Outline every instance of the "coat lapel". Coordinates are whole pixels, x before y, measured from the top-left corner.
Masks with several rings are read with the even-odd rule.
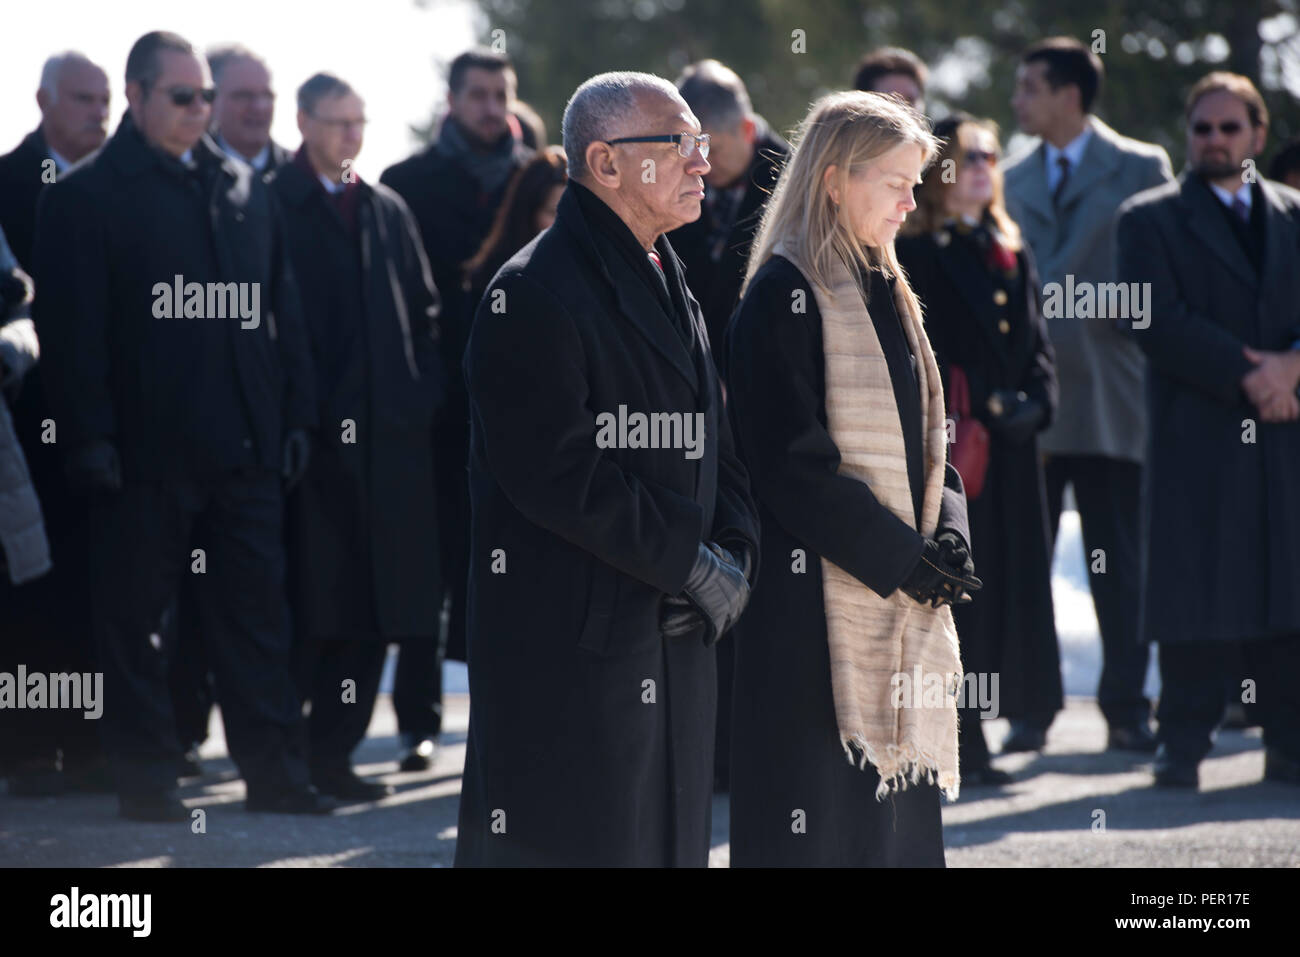
[[[698,396],[700,384],[696,368],[685,345],[675,330],[672,318],[666,315],[656,296],[620,259],[612,250],[607,258],[594,236],[573,189],[566,189],[557,212],[557,224],[569,230],[585,250],[597,270],[609,285],[616,299],[619,315],[636,329],[669,363],[687,382]]]
[[[1204,244],[1232,271],[1244,282],[1253,287],[1258,284],[1258,277],[1240,243],[1236,240],[1218,208],[1219,201],[1208,186],[1193,174],[1185,172],[1180,175],[1181,197],[1187,211],[1187,226],[1189,231]],[[1271,236],[1269,255],[1273,254]]]

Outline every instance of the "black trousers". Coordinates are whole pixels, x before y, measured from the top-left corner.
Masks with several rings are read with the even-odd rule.
[[[299,646],[299,659],[297,666],[302,697],[312,703],[308,722],[308,755],[312,778],[342,773],[351,768],[351,753],[364,740],[377,698],[388,645],[375,637],[360,638],[302,639]]]
[[[1050,526],[1055,543],[1066,483],[1072,485],[1080,517],[1090,585],[1099,625],[1104,660],[1097,696],[1100,709],[1111,727],[1146,722],[1150,716],[1150,703],[1142,691],[1149,660],[1149,646],[1138,636],[1139,582],[1139,549],[1141,464],[1093,455],[1048,455],[1045,470]],[[1093,555],[1098,548],[1105,553],[1105,573],[1092,573]],[[1051,715],[1033,722],[1045,728],[1050,723]]]
[[[215,698],[212,680],[202,632],[196,576],[182,577],[175,609],[170,621],[175,644],[169,667],[168,679],[180,746],[185,750],[201,745],[207,738],[211,711]],[[196,535],[190,544],[206,549],[206,536]]]
[[[190,539],[194,521],[205,518],[209,532],[205,574],[198,575],[199,618],[231,754],[251,791],[277,791],[306,787],[307,778],[300,709],[291,674],[289,629],[285,614],[281,483],[276,473],[260,470],[165,482],[128,482],[120,492],[100,496],[92,507],[92,609],[105,693],[103,729],[122,794],[145,793],[174,788],[180,751],[167,674],[172,648],[164,618],[174,603],[182,576],[192,574]]]
[[[1197,763],[1211,751],[1214,730],[1224,714],[1224,680],[1234,680],[1240,690],[1242,677],[1255,681],[1256,715],[1263,728],[1265,744],[1282,752],[1289,760],[1300,761],[1300,697],[1295,690],[1295,676],[1300,669],[1300,635],[1231,643],[1212,641],[1191,641],[1160,644],[1158,656],[1162,684],[1157,716],[1159,724],[1158,737],[1175,760]],[[1239,650],[1241,665],[1234,665]]]

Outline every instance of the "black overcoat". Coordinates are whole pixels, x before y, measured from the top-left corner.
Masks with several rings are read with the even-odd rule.
[[[227,158],[206,135],[192,150],[198,173],[187,175],[149,146],[127,114],[109,141],[40,194],[33,272],[38,291],[32,312],[42,344],[43,378],[57,421],[57,445],[67,454],[89,439],[109,438],[116,444],[126,480],[164,480],[247,466],[280,471],[283,460],[283,436],[288,429],[314,427],[317,416],[312,366],[278,210],[265,183],[246,165]],[[258,290],[260,312],[247,328],[240,318],[159,318],[158,284],[170,285],[179,274],[185,283],[238,283]]]
[[[991,429],[989,465],[981,495],[967,499],[972,551],[983,586],[970,604],[954,608],[964,671],[998,675],[998,716],[1014,717],[1058,711],[1063,703],[1059,656],[1051,589],[1052,548],[1048,525],[1045,483],[1037,436],[1017,445]],[[926,329],[949,397],[950,369],[957,364],[969,379],[973,416],[988,425],[987,399],[995,389],[1022,391],[1043,405],[1048,414],[1039,431],[1050,425],[1057,403],[1054,357],[1038,302],[1039,290],[1029,247],[1019,250],[1014,281],[986,266],[985,253],[969,234],[948,230],[901,238],[896,245],[898,255],[924,307]]]
[[[277,171],[271,185],[284,211],[290,255],[302,295],[306,328],[315,366],[321,427],[308,471],[288,500],[290,587],[298,632],[311,637],[374,637],[386,640],[436,635],[441,601],[433,482],[432,419],[442,391],[442,371],[436,350],[437,300],[414,221],[400,197],[386,187],[357,182],[356,235],[349,231],[332,196],[295,161]]]
[[[469,503],[466,470],[469,442],[469,409],[461,365],[477,301],[463,287],[463,264],[474,255],[489,232],[509,184],[509,178],[493,191],[484,191],[471,173],[434,143],[384,171],[380,181],[401,195],[417,222],[441,304],[439,348],[446,372],[447,394],[434,426],[437,508],[443,572],[453,593],[446,653],[448,658],[465,659],[464,598],[454,591],[463,587],[464,557],[469,547]],[[521,143],[515,143],[513,161],[515,172],[534,156],[534,151]]]
[[[649,283],[596,231],[569,184],[553,224],[504,266],[481,300],[465,361],[472,413],[470,476],[473,505],[469,616],[470,725],[456,858],[458,864],[706,865],[709,847],[716,696],[716,652],[698,634],[666,642],[659,629],[661,599],[681,592],[702,540],[742,539],[757,549],[757,523],[745,473],[734,454],[716,374],[702,341],[691,354]],[[598,447],[596,418],[621,408],[637,413],[702,413],[706,438],[699,458],[680,448]],[[703,338],[698,305],[685,289],[671,244],[661,236],[656,248]]]
[[[1118,269],[1122,281],[1151,283],[1149,326],[1132,332],[1149,359],[1147,398],[1151,421],[1143,490],[1142,633],[1150,641],[1249,640],[1300,633],[1300,588],[1296,588],[1296,571],[1300,566],[1300,503],[1293,480],[1300,471],[1300,422],[1265,424],[1240,387],[1242,378],[1252,367],[1241,348],[1286,351],[1300,336],[1300,193],[1264,178],[1258,181],[1251,210],[1264,237],[1261,271],[1255,270],[1212,190],[1197,177],[1186,172],[1175,182],[1137,195],[1122,208],[1118,228]]]
[[[820,558],[826,557],[881,595],[890,595],[916,564],[924,539],[877,500],[866,483],[837,473],[841,457],[827,429],[822,318],[811,286],[790,260],[774,255],[756,273],[728,330],[728,402],[742,459],[750,474],[762,524],[761,575],[737,632],[731,764],[731,861],[733,866],[943,866],[940,794],[934,785],[912,785],[878,803],[873,795],[880,779],[870,764],[860,770],[846,759],[835,718]],[[969,539],[961,481],[955,469],[948,465],[939,523]],[[795,290],[802,290],[806,312],[791,311]],[[889,313],[869,307],[877,324]],[[802,811],[803,831],[795,829],[795,811]]]

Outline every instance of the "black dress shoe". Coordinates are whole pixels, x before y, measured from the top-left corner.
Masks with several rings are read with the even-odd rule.
[[[430,770],[434,763],[438,746],[435,738],[423,738],[414,743],[400,760],[399,769],[404,772],[420,772]]]
[[[129,820],[153,822],[181,822],[189,819],[189,812],[174,792],[149,792],[151,793],[124,794],[119,796],[120,816]]]
[[[1007,772],[995,768],[990,765],[983,765],[970,768],[961,768],[960,775],[962,785],[974,787],[1000,787],[1014,782],[1014,777]]]
[[[1160,745],[1156,753],[1153,769],[1156,787],[1196,790],[1199,786],[1198,765],[1193,762],[1177,759],[1170,756],[1164,745]]]
[[[1145,724],[1138,724],[1119,726],[1111,726],[1108,733],[1107,749],[1145,753],[1153,753],[1157,750],[1158,742],[1155,736]]]
[[[312,787],[308,787],[301,790],[272,792],[250,791],[246,798],[245,809],[250,812],[256,812],[309,815],[330,815],[336,807],[335,803],[325,798]]]
[[[382,783],[366,781],[357,776],[350,767],[342,770],[324,774],[313,774],[311,783],[321,794],[347,801],[374,801],[393,794],[395,790],[390,786]]]
[[[1274,748],[1266,747],[1264,776],[1265,780],[1294,784],[1300,784],[1300,762],[1293,760]]]
[[[1041,751],[1045,746],[1046,730],[1028,724],[1020,721],[1012,721],[1010,732],[1003,742],[999,753],[1005,754],[1017,752],[1034,752]]]

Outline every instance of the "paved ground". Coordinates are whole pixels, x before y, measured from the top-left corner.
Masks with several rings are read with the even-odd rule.
[[[1222,732],[1210,758],[1202,766],[1202,789],[1198,794],[1151,790],[1149,761],[1102,752],[1106,727],[1092,700],[1076,698],[1056,721],[1045,754],[1001,757],[994,762],[1017,775],[1017,782],[1002,791],[969,788],[944,811],[948,866],[1190,866],[1223,867],[1300,866],[1300,787],[1261,782],[1263,759],[1257,732]],[[115,799],[106,795],[24,800],[0,795],[0,866],[447,866],[452,860],[468,704],[465,694],[450,694],[447,701],[447,730],[436,768],[424,774],[396,773],[395,721],[388,696],[382,696],[366,742],[359,751],[360,771],[396,785],[396,795],[377,804],[349,807],[326,819],[247,814],[242,807],[244,789],[225,753],[218,720],[203,753],[210,774],[182,789],[186,805],[206,811],[206,833],[194,834],[188,825],[148,825],[118,819]],[[726,798],[715,798],[713,865],[726,866],[728,859]],[[995,746],[1005,732],[1005,721],[993,721],[988,735]]]

